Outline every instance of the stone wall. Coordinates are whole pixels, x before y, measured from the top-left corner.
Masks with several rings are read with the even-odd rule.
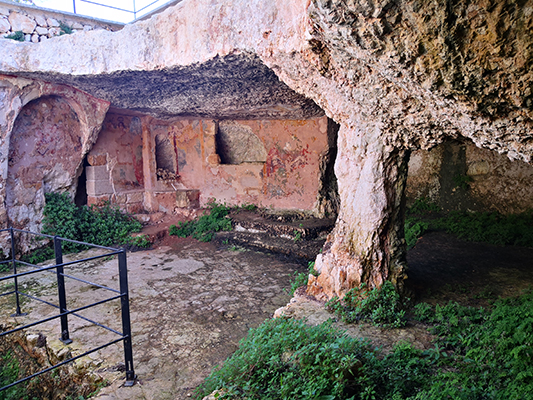
[[[110,22],[77,15],[69,13],[60,12],[33,6],[10,2],[0,0],[0,37],[4,37],[20,31],[24,34],[25,41],[35,43],[68,33],[69,27],[73,34],[78,31],[88,31],[96,29],[104,29],[110,31],[117,31],[123,28],[123,24]]]

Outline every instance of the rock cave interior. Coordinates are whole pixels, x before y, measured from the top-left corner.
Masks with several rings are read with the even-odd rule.
[[[458,0],[441,4],[429,1],[299,1],[240,4],[228,12],[230,1],[186,0],[160,13],[114,32],[103,29],[66,35],[35,44],[0,38],[0,225],[40,232],[46,193],[68,193],[79,206],[111,204],[130,214],[176,214],[205,207],[213,200],[233,206],[252,204],[273,213],[288,210],[307,217],[336,220],[316,259],[317,276],[310,275],[306,293],[324,301],[365,283],[370,289],[390,280],[399,292],[427,295],[426,279],[432,280],[432,291],[445,284],[461,285],[466,270],[479,271],[499,257],[476,244],[461,244],[423,221],[427,234],[415,236],[416,245],[408,251],[404,230],[410,207],[421,204],[438,214],[453,212],[495,212],[505,215],[526,213],[533,208],[533,6],[530,1],[473,2]],[[12,13],[1,3],[0,18]],[[439,279],[445,265],[452,265]]]

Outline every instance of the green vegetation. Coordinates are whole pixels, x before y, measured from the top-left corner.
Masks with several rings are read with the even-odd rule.
[[[0,387],[8,385],[14,382],[19,379],[19,373],[20,368],[18,360],[14,356],[12,351],[8,351],[4,354],[0,355]],[[0,400],[11,400],[16,399],[23,398],[24,394],[23,386],[18,385],[4,391],[0,392]]]
[[[74,32],[72,28],[66,24],[62,22],[61,21],[59,26],[60,28],[60,35],[71,34]]]
[[[226,361],[220,369],[215,369],[212,373],[196,391],[196,398],[200,399],[217,388],[225,388],[224,392],[218,399],[303,399],[346,399],[345,392],[356,384],[356,377],[361,367],[360,355],[368,351],[365,341],[350,338],[327,323],[314,327],[307,326],[303,321],[276,319],[267,321],[256,329],[250,331],[247,337],[242,340],[236,353]]]
[[[44,210],[43,228],[42,233],[51,235],[55,235],[74,240],[105,246],[110,246],[120,244],[126,244],[131,241],[130,234],[141,230],[142,224],[132,217],[107,204],[103,207],[85,206],[78,208],[66,194],[48,193],[46,197],[46,204]],[[82,249],[82,245],[65,242],[63,247],[68,251],[76,251]]]
[[[212,240],[217,232],[222,231],[228,231],[232,230],[231,220],[229,217],[230,207],[223,205],[214,203],[210,203],[210,212],[202,216],[195,220],[186,222],[180,222],[177,226],[172,224],[169,228],[169,234],[181,237],[186,237],[191,236],[196,239],[203,242],[208,242]]]
[[[334,297],[326,303],[326,308],[330,311],[334,313],[346,323],[355,323],[361,321],[366,321],[378,326],[388,328],[397,328],[405,325],[405,314],[400,297],[391,282],[387,281],[379,288],[368,289],[363,282],[360,287],[351,289],[341,301],[338,297]]]
[[[446,305],[419,304],[414,309],[415,318],[425,322],[432,333],[437,337],[434,348],[422,351],[400,342],[389,355],[372,348],[365,341],[348,337],[329,322],[318,326],[307,326],[304,321],[277,319],[267,321],[241,341],[239,349],[220,367],[214,370],[196,392],[197,400],[219,388],[219,399],[232,399],[393,400],[516,400],[533,398],[533,291],[519,297],[497,301],[491,310],[465,307],[453,302]]]
[[[150,245],[149,240],[143,235],[133,238],[129,234],[140,231],[143,225],[134,218],[107,204],[102,207],[90,206],[77,207],[66,194],[49,193],[45,195],[46,203],[44,210],[42,234],[55,235],[65,238],[105,246],[123,245],[137,247],[146,247]],[[35,264],[53,258],[54,254],[52,244],[48,244],[22,257],[23,261]],[[64,252],[75,252],[83,250],[88,246],[67,242],[62,242]]]
[[[5,38],[10,39],[21,42],[24,42],[25,40],[25,36],[23,32],[21,31],[17,31],[13,33],[5,36]]]
[[[313,260],[308,263],[308,271],[303,273],[294,272],[294,277],[291,283],[290,295],[292,296],[296,290],[300,287],[307,285],[310,274],[316,276],[320,274],[314,269],[315,263]]]
[[[463,240],[485,242],[498,245],[533,246],[533,209],[527,212],[513,215],[502,215],[496,212],[473,213],[465,212],[450,212],[445,218],[435,221],[435,228],[445,229],[448,233],[452,233]]]
[[[470,188],[470,184],[474,181],[472,177],[467,175],[455,175],[453,178],[454,183],[456,188],[460,188],[464,190],[469,190]]]
[[[442,210],[425,198],[417,200],[407,211],[405,225],[405,237],[408,248],[413,248],[418,239],[429,229],[442,230],[455,235],[462,240],[482,242],[499,245],[533,246],[533,209],[520,214],[504,215],[494,212],[480,212],[452,211],[442,217]]]

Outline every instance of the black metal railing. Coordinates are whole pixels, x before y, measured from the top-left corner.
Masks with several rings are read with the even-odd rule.
[[[69,331],[69,315],[85,320],[120,337],[107,343],[91,349],[79,355],[70,358],[10,384],[0,388],[0,392],[87,355],[119,342],[123,341],[126,376],[125,386],[133,386],[136,377],[134,372],[128,287],[126,250],[117,249],[76,241],[55,236],[46,235],[12,228],[0,230],[0,234],[8,232],[11,245],[11,255],[9,259],[0,263],[0,265],[11,265],[12,274],[0,277],[0,282],[13,280],[14,289],[5,293],[0,293],[0,297],[15,295],[15,312],[12,316],[17,317],[26,315],[21,308],[21,296],[49,305],[57,309],[59,313],[50,317],[26,324],[4,332],[0,332],[0,337],[38,325],[56,319],[60,319],[61,329],[60,340],[67,345],[72,342]],[[119,290],[85,280],[65,273],[65,267],[69,267],[80,263],[98,259],[107,258],[116,255],[118,259],[119,281]],[[53,241],[55,260],[54,265],[39,266],[16,258],[16,233],[31,235],[38,238],[47,238]],[[43,272],[55,272],[58,291],[58,305],[19,290],[19,278]],[[65,282],[65,278],[75,280],[113,293],[114,296],[86,305],[72,309],[67,308],[67,296]],[[121,300],[122,333],[80,314],[82,311],[114,300]],[[62,241],[106,250],[106,253],[82,259],[65,262],[63,260]],[[31,267],[28,271],[18,272],[19,266]]]
[[[151,2],[145,6],[137,9],[137,4],[136,0],[131,0],[132,8],[128,9],[120,7],[113,6],[95,1],[85,0],[73,0],[73,13],[75,14],[77,13],[76,9],[76,5],[77,1],[79,2],[86,3],[111,9],[118,11],[125,12],[133,15],[133,19],[136,20],[138,15],[142,15],[143,11],[156,4],[156,3],[160,3],[163,5],[170,2],[170,0],[155,0]]]

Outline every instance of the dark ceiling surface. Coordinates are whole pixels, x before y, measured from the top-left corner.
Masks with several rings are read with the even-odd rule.
[[[250,54],[241,54],[216,58],[200,64],[149,71],[123,71],[102,75],[74,75],[39,73],[20,73],[21,76],[69,85],[80,89],[96,97],[109,101],[112,107],[149,114],[164,119],[186,116],[221,119],[305,119],[324,115],[323,111],[311,100],[295,92],[277,78],[274,72],[264,65],[257,56]]]

